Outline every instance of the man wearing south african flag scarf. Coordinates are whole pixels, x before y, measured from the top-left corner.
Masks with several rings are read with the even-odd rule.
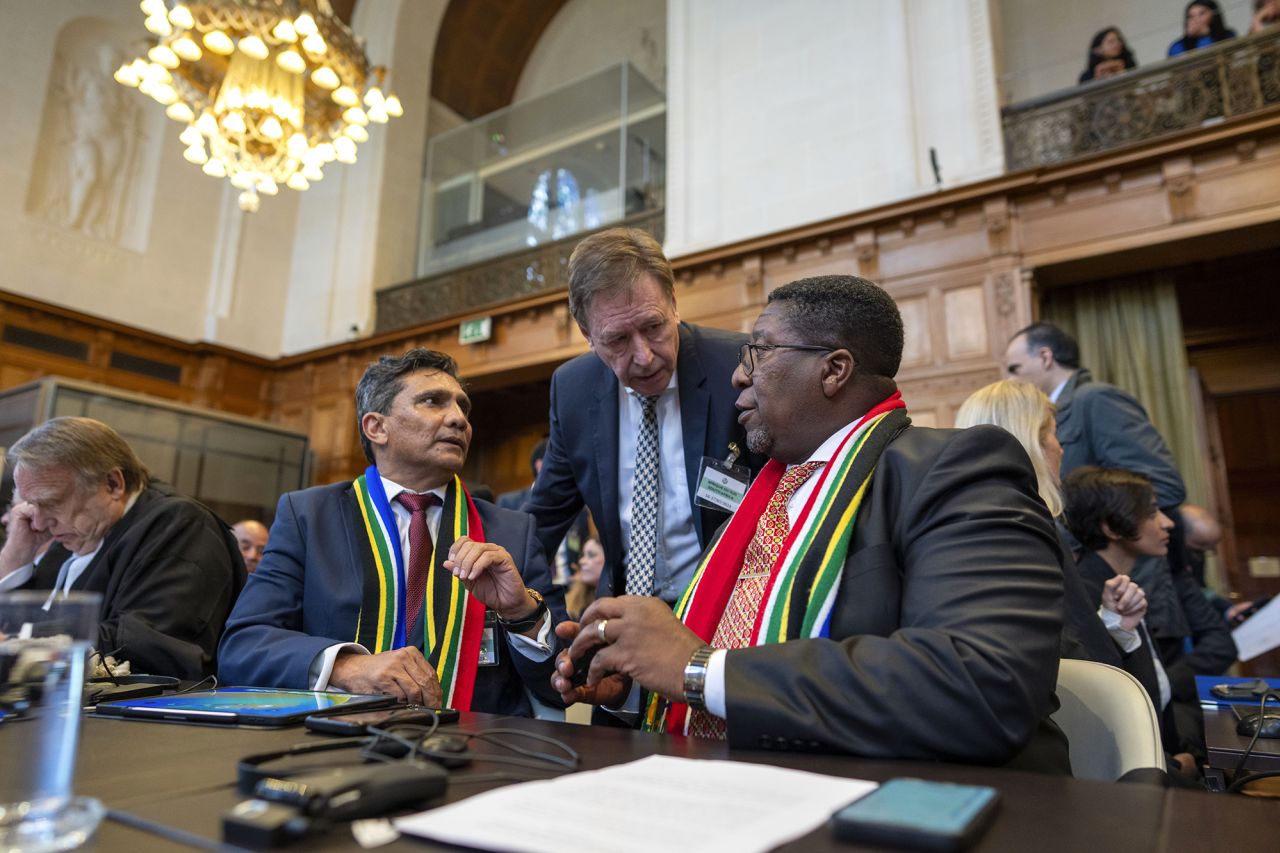
[[[471,498],[459,476],[471,442],[470,401],[457,378],[455,362],[444,353],[415,349],[398,358],[385,357],[368,367],[356,390],[357,422],[370,467],[356,480],[287,494],[280,501],[266,553],[236,605],[219,651],[219,675],[225,683],[386,694],[428,706],[524,715],[533,712],[526,688],[547,703],[561,704],[548,683],[558,642],[550,627],[564,617],[562,594],[554,587],[530,517]]]
[[[931,759],[1069,772],[1065,739],[1047,718],[1054,709],[1062,599],[1061,552],[1026,453],[1012,436],[997,428],[938,430],[911,426],[895,381],[904,346],[903,322],[893,299],[873,283],[851,276],[828,276],[792,282],[772,292],[733,377],[750,448],[771,458],[708,549],[674,613],[657,600],[626,596],[598,599],[580,618],[556,629],[572,646],[559,656],[553,684],[565,701],[590,701],[638,713],[643,728],[681,735],[726,739],[732,747],[844,752],[873,757]],[[569,676],[593,652],[585,686],[574,688]],[[935,411],[967,387],[936,389]],[[913,347],[914,359],[928,364],[930,345]]]

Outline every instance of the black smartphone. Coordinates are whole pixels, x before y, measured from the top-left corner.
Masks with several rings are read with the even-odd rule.
[[[837,838],[866,845],[880,845],[930,851],[956,851],[966,849],[980,836],[998,809],[999,795],[995,788],[928,781],[900,777],[881,784],[877,789],[836,812],[829,821]]]
[[[419,706],[400,706],[402,707],[359,712],[343,715],[316,715],[305,717],[304,724],[307,729],[322,733],[349,736],[357,736],[368,733],[368,727],[383,727],[387,725],[416,725],[429,726],[437,719],[440,725],[458,722],[459,712],[454,709],[431,709]]]

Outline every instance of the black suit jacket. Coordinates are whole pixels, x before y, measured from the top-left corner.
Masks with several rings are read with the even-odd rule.
[[[589,508],[600,535],[607,563],[598,588],[603,596],[625,587],[622,534],[619,510],[619,383],[609,367],[593,353],[586,353],[559,367],[552,378],[550,397],[550,437],[541,472],[523,509],[537,519],[537,535],[548,556],[552,555],[583,504]],[[730,382],[745,335],[680,323],[677,375],[687,482],[699,543],[704,547],[728,514],[695,506],[693,502],[702,456],[725,458],[729,442],[736,442],[746,456],[741,462],[757,473],[765,460],[746,451],[745,434],[737,422],[736,391]]]
[[[1036,479],[1025,451],[1008,432],[983,425],[963,431],[908,428],[882,454],[858,516],[831,618],[829,639],[806,639],[729,651],[724,661],[728,740],[731,746],[843,751],[871,757],[937,759],[1070,772],[1065,738],[1052,724],[1063,612],[1062,554],[1053,524],[1037,492]]]
[[[348,481],[286,494],[280,500],[266,551],[233,611],[219,651],[219,677],[228,684],[307,689],[311,684],[309,669],[316,656],[332,644],[355,641],[366,567],[373,559],[352,482]],[[499,665],[478,668],[472,710],[528,716],[533,712],[521,684],[549,705],[564,706],[549,684],[555,657],[533,662],[506,643],[499,642]],[[542,593],[550,609],[553,625],[565,619],[562,591],[552,585],[545,561],[533,535],[533,522],[527,515],[475,500],[486,540],[502,546],[513,556],[526,584]],[[500,641],[505,635],[501,626],[495,627]]]
[[[141,491],[133,507],[109,530],[98,552],[71,588],[75,591],[99,592],[103,597],[97,649],[129,662],[134,673],[163,675],[195,680],[212,674],[216,668],[216,653],[225,622],[247,576],[235,539],[227,525],[202,503],[172,493],[167,486],[157,484]],[[72,555],[55,542],[40,562],[27,589],[53,589],[60,566]]]

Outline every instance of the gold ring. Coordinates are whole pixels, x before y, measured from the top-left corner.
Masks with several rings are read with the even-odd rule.
[[[596,633],[597,633],[597,637],[600,643],[607,645],[608,641],[606,635],[606,627],[609,620],[607,618],[597,622]]]

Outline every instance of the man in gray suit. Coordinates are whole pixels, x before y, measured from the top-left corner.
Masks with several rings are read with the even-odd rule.
[[[1153,484],[1160,508],[1169,514],[1185,501],[1185,487],[1172,455],[1140,403],[1128,393],[1112,385],[1094,381],[1089,371],[1080,366],[1079,349],[1075,340],[1058,326],[1041,322],[1022,329],[1009,342],[1004,360],[1010,377],[1036,385],[1056,406],[1057,439],[1063,447],[1062,478],[1080,466],[1086,465],[1134,471],[1147,477]]]
[[[892,298],[871,282],[850,276],[826,276],[791,283],[771,293],[732,378],[749,447],[770,457],[739,509],[713,540],[675,614],[654,598],[604,597],[556,631],[573,645],[559,657],[552,684],[566,700],[639,707],[634,684],[652,692],[643,716],[645,728],[727,739],[732,747],[848,752],[864,756],[956,761],[1068,772],[1065,739],[1047,719],[1053,709],[1062,613],[1062,555],[1027,455],[1009,433],[990,426],[961,431],[911,428],[894,379],[903,348],[902,320]],[[570,679],[593,650],[583,687]]]

